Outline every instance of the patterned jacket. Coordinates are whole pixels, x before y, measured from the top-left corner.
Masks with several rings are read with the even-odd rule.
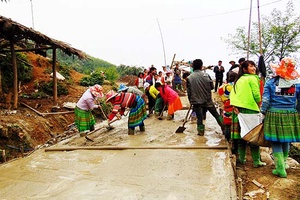
[[[131,108],[136,106],[136,96],[135,94],[126,92],[127,93],[122,92],[117,95],[117,96],[112,99],[113,108],[111,113],[108,117],[109,120],[112,120],[119,111],[121,115],[123,115],[126,108]]]

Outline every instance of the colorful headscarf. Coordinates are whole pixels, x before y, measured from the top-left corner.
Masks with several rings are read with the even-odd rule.
[[[101,86],[97,84],[95,85],[91,87],[90,86],[90,91],[95,97],[100,98],[104,96],[102,90],[102,86]]]
[[[270,64],[270,65],[272,69],[276,74],[276,75],[280,76],[280,77],[285,79],[290,80],[296,79],[300,77],[300,76],[299,72],[295,69],[296,62],[291,58],[287,57],[282,59],[279,65],[275,64]]]

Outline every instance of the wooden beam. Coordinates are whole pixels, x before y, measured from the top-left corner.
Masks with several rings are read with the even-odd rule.
[[[42,50],[46,50],[53,49],[53,47],[41,47],[39,48],[35,48],[21,49],[15,49],[15,52],[26,52],[31,51]],[[0,53],[10,52],[10,50],[1,50]]]
[[[83,150],[122,150],[137,149],[135,150],[142,149],[186,149],[228,149],[228,145],[210,146],[202,145],[204,146],[87,146],[67,147],[58,147],[54,148],[54,147],[45,149],[45,152],[54,151],[64,151]]]

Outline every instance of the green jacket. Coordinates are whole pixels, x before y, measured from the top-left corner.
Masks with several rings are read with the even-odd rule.
[[[235,85],[232,89],[229,96],[230,100],[230,104],[236,107],[246,108],[247,109],[256,111],[260,111],[258,104],[261,100],[260,87],[260,83],[259,78],[257,75],[249,74],[245,74],[239,78]]]

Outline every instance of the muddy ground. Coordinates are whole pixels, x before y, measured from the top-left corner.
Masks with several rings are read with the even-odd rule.
[[[51,114],[42,116],[37,113],[51,113],[53,106],[53,102],[51,97],[44,99],[26,99],[20,98],[20,101],[34,109],[32,109],[20,104],[19,108],[15,111],[7,110],[5,101],[1,103],[0,116],[0,149],[5,151],[5,156],[6,160],[29,155],[36,149],[48,147],[62,140],[64,140],[77,134],[76,129],[70,129],[69,125],[74,122],[74,115],[72,112],[68,114]],[[263,153],[262,158],[269,163],[267,166],[260,168],[253,168],[249,151],[247,157],[247,162],[245,166],[236,166],[236,176],[241,178],[240,190],[245,199],[251,199],[252,193],[245,195],[248,192],[258,191],[259,187],[252,182],[255,180],[262,184],[270,193],[270,199],[300,199],[300,185],[299,181],[300,175],[300,170],[299,165],[293,164],[294,160],[291,160],[291,168],[287,170],[288,174],[288,178],[284,179],[273,176],[271,172],[274,167],[272,160],[269,160],[270,156],[270,149],[263,149]],[[72,77],[73,81],[69,88],[70,93],[66,96],[60,96],[58,104],[60,108],[55,111],[62,112],[71,111],[63,107],[64,102],[77,102],[83,92],[87,89],[78,85],[78,81],[84,76],[72,71]],[[105,140],[93,142],[81,138],[77,141],[71,141],[79,145],[114,145],[122,143],[127,136],[126,131],[122,130],[116,137],[111,137],[108,133]],[[161,143],[170,143],[177,142],[168,135],[159,138],[155,138],[155,132],[158,130],[152,130],[148,135],[153,135],[152,140],[149,136],[149,142],[155,142],[159,145]],[[51,79],[49,75],[45,75],[43,68],[39,67],[35,69],[35,78]],[[206,128],[208,130],[217,130],[218,125],[212,120]],[[99,111],[94,111],[98,124],[103,120]],[[156,127],[161,130],[162,127],[168,127],[168,123],[174,123],[171,121],[164,120],[163,125]],[[266,194],[257,194],[255,199],[266,199]],[[33,88],[30,84],[27,87],[25,92],[30,92]],[[120,80],[124,83],[133,81],[130,78]],[[105,91],[110,90],[109,86],[104,86]],[[219,103],[218,96],[214,96],[215,101]],[[1,162],[4,162],[3,156]]]

